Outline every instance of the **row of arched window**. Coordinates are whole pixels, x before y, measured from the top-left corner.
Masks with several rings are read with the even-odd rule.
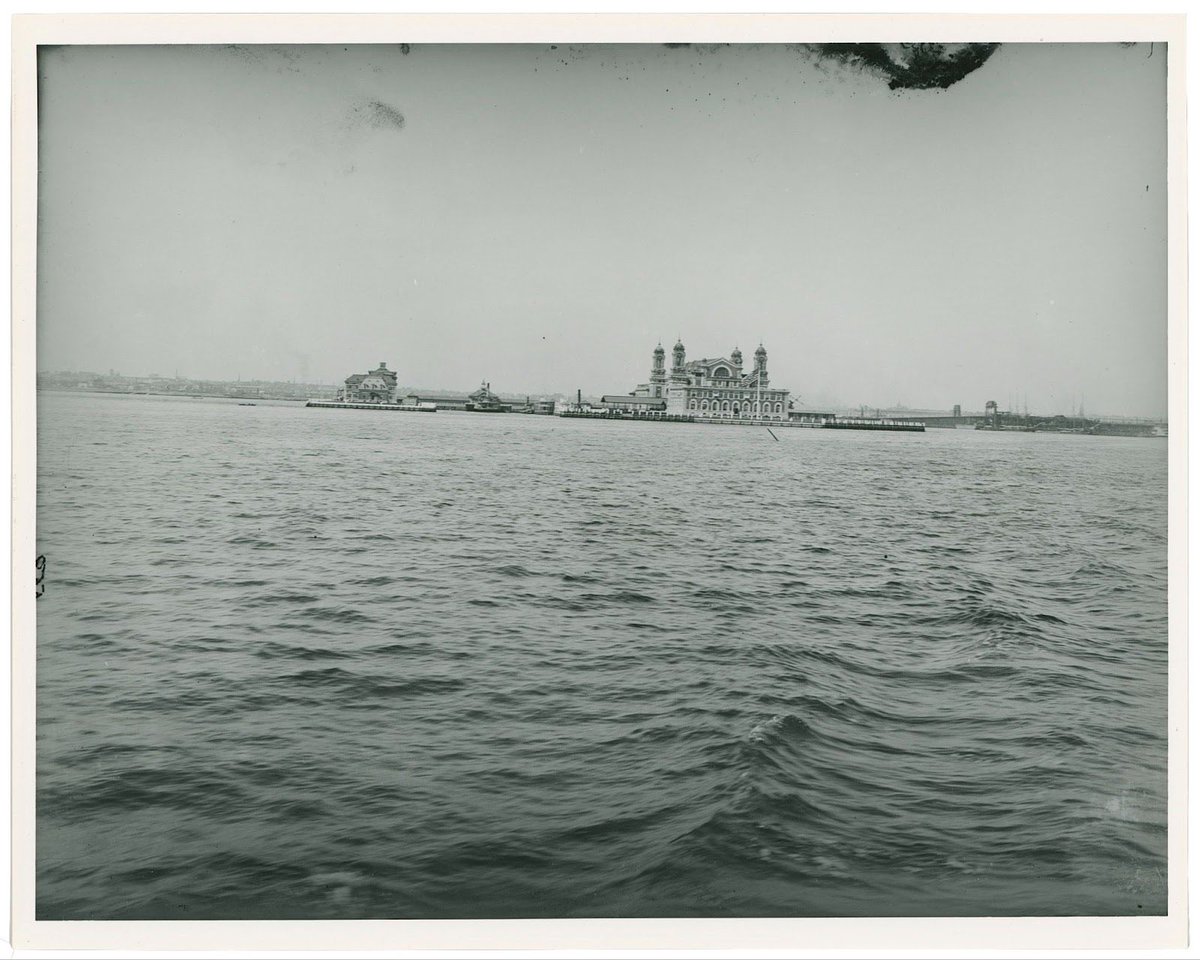
[[[706,397],[712,398],[728,397],[734,400],[743,400],[748,402],[756,395],[755,391],[751,390],[735,393],[731,393],[727,390],[714,390],[706,392],[701,392],[693,391],[691,396]]]
[[[703,399],[699,400],[691,399],[688,406],[689,410],[705,413],[738,416],[759,416],[782,415],[784,406],[782,402],[761,402],[748,402],[740,405],[737,401],[723,401]]]

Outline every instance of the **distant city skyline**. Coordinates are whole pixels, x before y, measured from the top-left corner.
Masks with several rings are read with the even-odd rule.
[[[1089,413],[1166,416],[1166,55],[1147,44],[1009,44],[948,90],[892,91],[878,78],[781,45],[716,47],[623,46],[79,47],[45,49],[41,59],[38,368],[159,372],[209,380],[254,379],[334,383],[385,358],[406,384],[452,389],[488,380],[502,393],[621,394],[647,378],[653,346],[682,338],[691,357],[768,347],[773,382],[792,391],[797,405],[980,409],[988,399],[1010,408],[1069,413],[1083,400]]]

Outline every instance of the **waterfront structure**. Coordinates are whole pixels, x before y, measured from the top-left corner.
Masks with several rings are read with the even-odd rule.
[[[366,402],[357,402],[338,400],[311,399],[306,402],[306,407],[313,408],[344,409],[357,409],[379,411],[425,412],[429,413],[437,412],[437,405],[432,403],[408,404],[386,403],[370,401]]]
[[[465,410],[471,401],[468,395],[460,393],[441,391],[420,391],[407,394],[403,399],[402,403],[407,406],[417,406],[423,403],[434,404],[441,410]]]
[[[525,405],[521,408],[520,412],[541,415],[554,415],[557,401],[552,398],[543,398],[533,399],[527,396]]]
[[[440,410],[448,410],[486,412],[510,412],[514,406],[512,401],[504,400],[490,390],[490,383],[482,382],[480,388],[469,394],[443,391],[415,391],[406,395],[402,401],[404,405],[413,406],[423,403],[435,403]]]
[[[510,412],[512,408],[511,404],[502,400],[500,396],[492,392],[487,381],[481,383],[480,388],[469,395],[468,400],[469,402],[465,409],[477,412]]]
[[[669,371],[666,366],[666,353],[660,342],[653,352],[650,379],[627,396],[603,396],[602,404],[608,408],[632,412],[659,411],[678,416],[689,415],[704,419],[749,419],[765,421],[788,420],[791,404],[789,391],[771,387],[767,370],[767,350],[760,344],[754,354],[754,364],[750,371],[743,371],[743,355],[737,347],[728,357],[708,358],[688,362],[682,341],[676,343],[672,351],[672,365]]]
[[[602,408],[616,411],[645,413],[654,412],[666,412],[666,399],[649,396],[640,392],[631,394],[623,395],[602,395],[599,406]]]
[[[336,400],[351,403],[373,403],[392,404],[396,402],[397,377],[395,372],[387,369],[386,363],[380,362],[379,367],[365,374],[354,374],[346,379],[343,387],[339,389]]]

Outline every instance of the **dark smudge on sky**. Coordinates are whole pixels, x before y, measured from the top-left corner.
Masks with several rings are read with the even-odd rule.
[[[402,113],[394,107],[377,99],[367,101],[356,104],[351,109],[351,115],[353,119],[375,129],[382,129],[389,128],[399,130],[404,128],[405,119]]]
[[[1000,43],[967,43],[963,44],[915,43],[890,44],[878,43],[822,43],[818,44],[788,44],[789,48],[858,68],[887,80],[890,89],[945,89],[984,65],[999,47]],[[687,43],[663,43],[666,49],[706,49],[710,52],[721,45],[710,45],[706,48]]]
[[[818,56],[861,67],[886,79],[890,89],[946,89],[984,65],[1000,45],[996,43],[972,43],[950,46],[934,43],[916,43],[893,45],[874,43],[846,44],[829,43],[812,45]],[[898,46],[898,53],[894,53],[888,46]]]

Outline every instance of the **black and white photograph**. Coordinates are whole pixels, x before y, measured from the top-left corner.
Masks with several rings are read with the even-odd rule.
[[[30,728],[34,921],[521,920],[955,918],[1167,918],[1173,911],[1170,768],[1169,487],[1177,434],[1171,384],[1169,105],[1174,28],[1097,40],[939,39],[939,35],[700,42],[685,28],[671,41],[438,42],[391,29],[368,41],[38,43],[36,54],[36,315],[30,318],[36,456],[33,552],[18,550],[15,577],[37,630],[26,638]]]

